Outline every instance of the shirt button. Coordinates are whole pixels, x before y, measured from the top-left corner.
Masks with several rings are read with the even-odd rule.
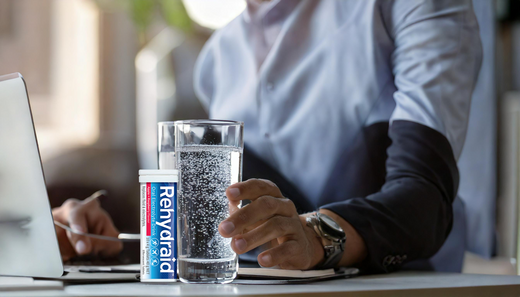
[[[270,134],[268,133],[266,133],[264,134],[265,138],[269,138],[270,136]]]
[[[266,86],[267,91],[273,91],[274,89],[274,84],[270,82],[268,82]]]

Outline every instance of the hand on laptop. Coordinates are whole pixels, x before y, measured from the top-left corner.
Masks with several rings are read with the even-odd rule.
[[[113,223],[108,213],[101,208],[98,199],[86,199],[82,201],[75,199],[69,199],[60,207],[54,208],[52,212],[55,220],[63,224],[68,225],[73,229],[81,232],[116,237],[120,234]],[[91,254],[107,257],[116,255],[121,251],[123,246],[121,242],[101,240],[72,233],[61,228],[56,228],[59,245],[63,261],[66,261],[76,256]]]

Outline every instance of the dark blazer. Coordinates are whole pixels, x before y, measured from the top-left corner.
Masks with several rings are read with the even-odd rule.
[[[245,144],[243,171],[243,179],[260,178],[268,179],[277,184],[283,194],[294,202],[299,212],[303,213],[325,208],[337,213],[351,224],[365,241],[368,251],[367,259],[357,265],[363,273],[391,272],[400,268],[404,263],[420,259],[426,259],[434,255],[443,244],[451,229],[453,219],[452,204],[458,190],[459,174],[451,147],[445,136],[433,129],[417,123],[403,120],[394,122],[390,128],[387,122],[376,123],[361,130],[349,150],[339,159],[320,198],[316,201],[312,201],[298,188],[260,158],[252,153]],[[363,183],[353,183],[352,180],[363,180]]]

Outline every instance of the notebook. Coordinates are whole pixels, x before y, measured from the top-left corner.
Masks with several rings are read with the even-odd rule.
[[[316,277],[322,277],[335,275],[334,269],[320,270],[309,270],[305,271],[299,270],[286,270],[282,269],[262,268],[242,268],[240,267],[238,271],[238,275],[243,278],[247,277],[262,278],[287,279],[309,278]]]
[[[353,277],[359,274],[359,270],[356,268],[346,268],[322,270],[309,270],[305,271],[297,270],[288,270],[265,268],[239,268],[237,279],[232,282],[233,284],[250,285],[272,285],[295,284],[300,284],[327,280]]]

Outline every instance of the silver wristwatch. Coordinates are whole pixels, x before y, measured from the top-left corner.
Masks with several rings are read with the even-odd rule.
[[[315,231],[317,235],[321,238],[324,249],[324,261],[317,267],[322,269],[333,268],[337,265],[342,258],[345,246],[346,238],[345,232],[343,230],[332,218],[322,213],[315,213],[306,218],[306,224]]]

